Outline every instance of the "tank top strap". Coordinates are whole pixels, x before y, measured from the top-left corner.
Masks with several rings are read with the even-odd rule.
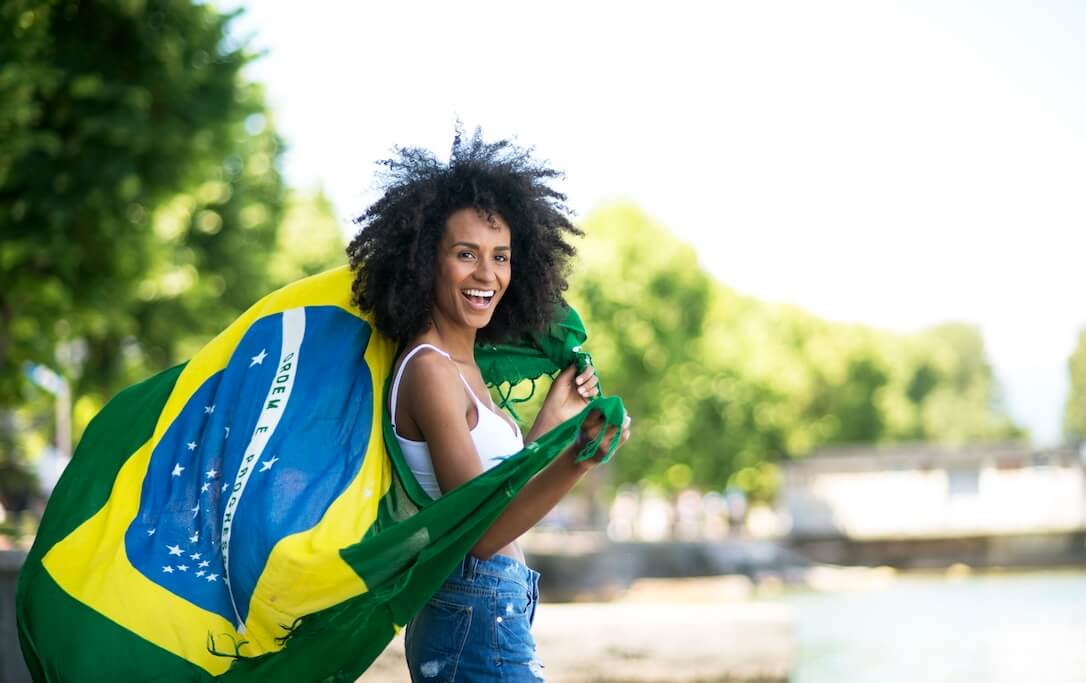
[[[417,346],[408,353],[404,358],[394,378],[391,393],[391,403],[390,407],[391,415],[391,422],[394,428],[396,427],[396,412],[398,393],[398,388],[404,371],[410,360],[420,351],[427,348],[431,349],[452,360],[450,355],[432,344],[425,343]],[[461,374],[461,379],[464,379]]]
[[[434,350],[453,362],[450,354],[431,344],[425,343],[419,345],[410,351],[404,358],[394,378],[391,393],[391,404],[390,408],[392,425],[395,431],[396,421],[395,417],[397,404],[399,384],[406,366],[416,353],[425,348]],[[488,404],[483,402],[475,392],[467,380],[457,367],[458,375],[469,393],[475,402],[480,414],[479,420],[484,420],[482,416],[484,412],[496,418],[502,423],[504,428],[508,428],[508,423],[501,417]],[[514,420],[513,429],[518,439],[523,437],[518,424]]]

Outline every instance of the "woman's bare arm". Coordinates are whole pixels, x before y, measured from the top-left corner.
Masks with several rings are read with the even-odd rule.
[[[419,354],[405,372],[400,391],[408,413],[428,444],[436,477],[441,491],[449,491],[484,472],[465,418],[472,406],[456,368],[446,359],[436,353]],[[520,536],[544,517],[593,465],[595,461],[575,462],[575,451],[571,447],[528,483],[472,549],[472,554],[480,559],[487,559]],[[556,399],[550,402],[554,419],[560,417],[558,408],[569,403],[563,394],[560,406]],[[558,376],[572,383],[572,372],[566,377]]]

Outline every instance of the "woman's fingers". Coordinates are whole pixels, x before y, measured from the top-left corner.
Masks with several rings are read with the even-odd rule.
[[[596,454],[594,456],[595,459],[600,460],[607,456],[610,449],[610,446],[618,432],[616,428],[612,426],[609,426],[606,431],[604,437],[601,442]]]
[[[628,413],[624,418],[620,434],[619,446],[623,445],[629,438],[631,433],[630,427],[632,420]],[[608,434],[604,441],[609,448],[610,443],[609,439],[613,439],[615,432],[615,427],[610,427],[608,433]]]
[[[559,373],[559,375],[555,378],[555,382],[567,381],[575,374],[576,370],[576,365],[570,365]]]
[[[582,425],[581,431],[591,438],[595,438],[603,427],[605,423],[603,415],[599,410],[594,409],[590,411]],[[632,420],[628,413],[624,419],[622,426],[622,431],[629,431]],[[607,428],[613,433],[616,428],[612,426]]]
[[[628,413],[624,418],[621,430],[613,426],[607,426],[597,451],[590,460],[597,462],[601,461],[610,450],[610,446],[616,435],[619,435],[619,447],[630,438],[631,432],[630,427],[632,420]],[[602,414],[594,410],[590,414],[582,427],[581,436],[577,443],[582,444],[591,442],[598,437],[604,425]]]
[[[575,381],[577,385],[581,385],[585,383],[588,379],[595,375],[595,371],[593,365],[588,365],[585,370],[577,376]]]
[[[593,366],[589,365],[585,370],[576,377],[575,382],[578,388],[578,393],[583,397],[588,398],[592,398],[598,395],[598,385],[599,381]]]
[[[585,419],[585,424],[596,431],[597,431],[601,428],[605,421],[603,413],[598,409],[591,409]]]
[[[599,379],[594,376],[590,380],[583,383],[577,389],[578,392],[587,399],[594,399],[599,393]]]
[[[578,388],[579,393],[586,398],[592,398],[599,394],[598,387],[599,381],[597,376],[593,374],[581,385]]]
[[[575,382],[578,387],[578,393],[585,398],[593,398],[599,394],[598,386],[599,382],[598,376],[595,374],[595,370],[593,366],[589,365],[586,370],[576,377]]]

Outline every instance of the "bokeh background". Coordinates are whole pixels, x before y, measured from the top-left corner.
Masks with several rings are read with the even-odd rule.
[[[14,557],[29,544],[49,492],[89,420],[118,389],[184,360],[258,297],[294,279],[342,264],[354,217],[374,198],[374,165],[398,144],[448,152],[457,118],[489,138],[512,137],[567,174],[560,184],[584,229],[568,297],[584,317],[605,391],[622,395],[636,420],[636,436],[525,540],[549,598],[537,630],[551,680],[1078,681],[1086,676],[1086,344],[1086,163],[1086,6],[1075,2],[913,3],[397,3],[2,0],[0,21],[0,542]],[[404,680],[395,644],[368,679]],[[562,646],[580,624],[585,651]],[[17,676],[11,649],[4,649],[3,675]]]

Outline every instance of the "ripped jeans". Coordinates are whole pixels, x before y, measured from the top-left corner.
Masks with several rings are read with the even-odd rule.
[[[405,638],[406,656],[412,683],[429,683],[493,681],[542,681],[542,665],[536,657],[535,643],[530,631],[538,599],[539,573],[508,557],[498,554],[482,562],[469,554],[407,627]]]

